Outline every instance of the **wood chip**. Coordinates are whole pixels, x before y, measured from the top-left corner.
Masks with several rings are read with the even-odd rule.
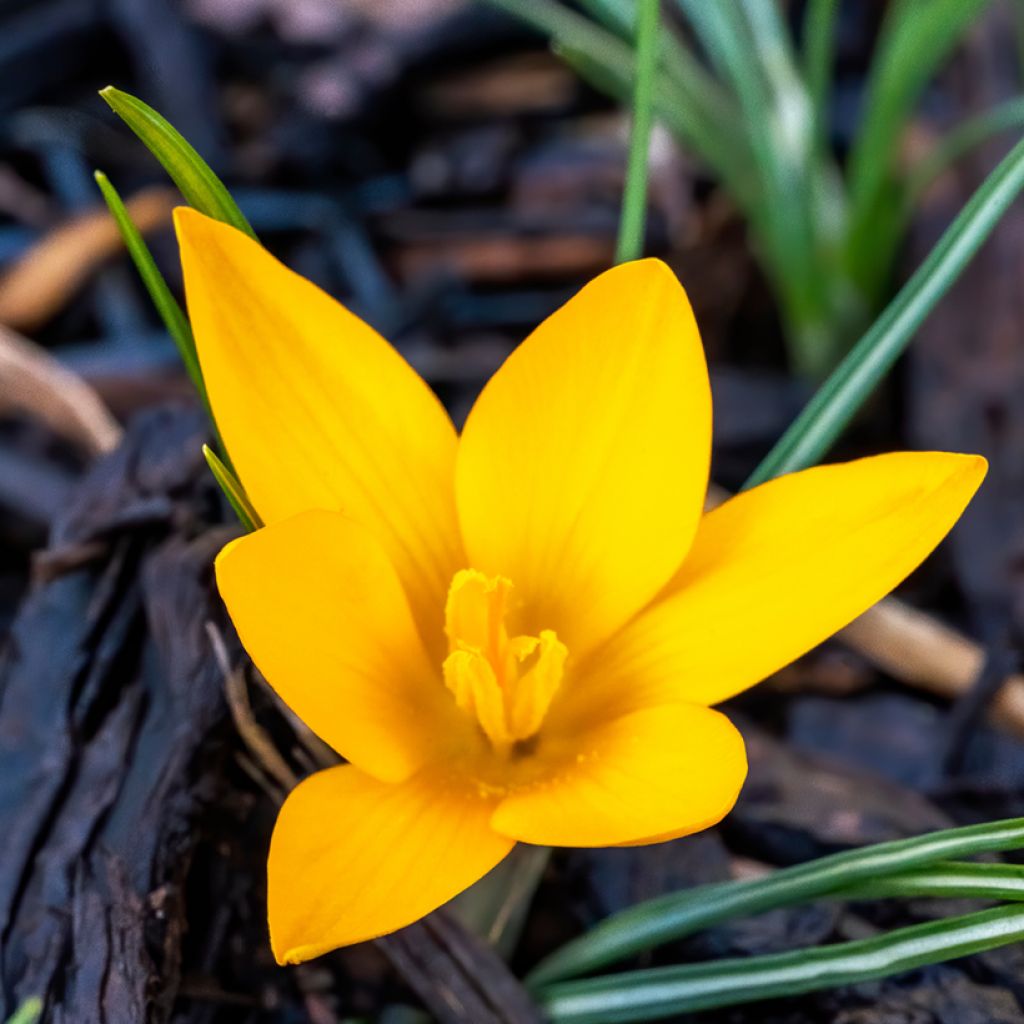
[[[96,456],[118,445],[122,432],[119,425],[95,391],[77,375],[63,366],[43,349],[0,323],[0,414],[16,410],[37,417],[59,435]]]
[[[119,251],[123,244],[116,223],[104,207],[81,215],[54,229],[29,249],[21,259],[0,278],[0,322],[18,330],[31,332],[44,324],[57,313],[84,282],[101,264]],[[168,223],[174,206],[180,201],[173,189],[160,186],[145,189],[127,201],[126,206],[134,222],[144,234]]]
[[[440,1024],[541,1024],[542,1018],[523,986],[493,950],[459,923],[454,917],[442,909],[401,931],[377,940],[377,944],[396,970],[421,999]]]

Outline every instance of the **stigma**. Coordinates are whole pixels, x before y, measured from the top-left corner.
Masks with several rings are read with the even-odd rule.
[[[445,627],[449,652],[443,664],[444,681],[460,709],[474,717],[492,746],[505,753],[537,735],[551,703],[562,682],[568,651],[552,630],[541,630],[537,636],[508,636],[507,624],[512,583],[502,576],[490,577],[471,568],[456,573],[450,586],[445,609]]]

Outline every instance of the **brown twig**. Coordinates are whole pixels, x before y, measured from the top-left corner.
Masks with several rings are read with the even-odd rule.
[[[96,455],[111,450],[119,443],[122,433],[119,425],[95,391],[77,375],[66,368],[44,350],[11,329],[0,325],[0,412],[16,409],[38,417],[56,433]]]
[[[256,720],[248,696],[243,669],[231,666],[223,639],[215,624],[207,621],[206,629],[214,654],[222,673],[225,696],[237,731],[259,767],[279,785],[281,791],[272,794],[279,799],[298,784],[298,779],[287,764],[269,735]]]
[[[102,263],[121,250],[123,243],[116,224],[105,207],[100,206],[96,210],[85,213],[52,230],[29,250],[0,280],[0,323],[22,331],[32,331],[47,322]],[[175,201],[175,191],[164,187],[153,187],[141,191],[127,202],[128,211],[141,232],[145,233],[168,223]]]
[[[299,741],[301,753],[307,756],[315,770],[334,766],[340,763],[339,755],[307,726],[281,698],[254,666],[254,673],[257,679],[261,683],[281,714],[289,724]]]

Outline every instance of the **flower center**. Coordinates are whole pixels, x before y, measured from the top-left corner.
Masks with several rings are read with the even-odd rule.
[[[445,612],[445,627],[450,651],[443,664],[443,677],[459,708],[474,717],[494,747],[505,752],[536,734],[562,681],[567,650],[552,630],[541,630],[539,636],[509,636],[505,625],[512,582],[500,576],[491,577],[470,568],[455,573],[448,594]]]

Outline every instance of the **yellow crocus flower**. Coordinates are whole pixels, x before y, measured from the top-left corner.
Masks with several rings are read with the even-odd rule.
[[[877,601],[919,564],[955,523],[986,472],[982,457],[942,453],[897,453],[811,469],[769,482],[702,516],[710,460],[711,400],[702,344],[686,295],[669,268],[655,259],[628,263],[600,275],[534,331],[485,386],[460,435],[427,385],[373,329],[240,232],[186,208],[176,215],[188,305],[212,409],[241,480],[266,527],[229,544],[216,559],[217,584],[244,645],[277,693],[349,763],[315,773],[289,795],[277,821],[269,856],[269,921],[277,960],[295,962],[408,925],[465,889],[497,864],[516,843],[594,847],[655,842],[707,828],[730,811],[747,773],[742,738],[715,704],[747,688],[816,645]]]

